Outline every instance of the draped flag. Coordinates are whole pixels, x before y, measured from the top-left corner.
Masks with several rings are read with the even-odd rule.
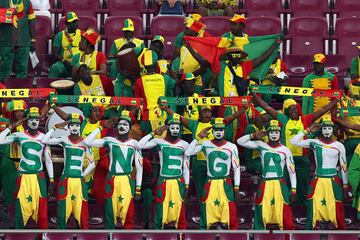
[[[13,8],[0,8],[0,23],[12,24],[15,27],[17,27],[17,21],[18,21],[17,17],[15,13],[15,9]]]
[[[277,87],[279,86],[269,86],[261,85],[259,86],[251,85],[249,89],[255,93],[268,94],[290,95],[293,96],[315,96],[328,97],[337,98],[342,96],[343,94],[343,90],[328,90],[309,88],[297,87],[283,86]]]
[[[172,105],[183,106],[189,105],[198,106],[203,106],[208,105],[215,106],[219,106],[223,105],[228,106],[238,106],[249,105],[251,101],[251,97],[249,96],[246,96],[242,97],[160,97],[159,100],[159,105],[162,106]]]
[[[139,106],[143,105],[143,99],[141,98],[121,97],[99,96],[93,96],[77,95],[79,96],[73,95],[59,95],[51,94],[50,97],[50,102],[53,103],[71,104],[86,103],[92,103],[109,104],[113,105],[134,106]]]
[[[206,60],[212,65],[212,70],[215,74],[220,72],[220,56],[230,47],[232,43],[231,39],[223,37],[193,37],[185,36],[184,38],[188,41],[191,46]],[[275,40],[284,36],[281,34],[276,34],[272,35],[269,35],[252,37],[248,37],[249,43],[245,45],[243,50],[247,53],[250,60],[258,57],[274,44]],[[253,71],[249,76],[253,78],[264,79],[271,65],[278,53],[278,46],[269,58],[256,68]]]

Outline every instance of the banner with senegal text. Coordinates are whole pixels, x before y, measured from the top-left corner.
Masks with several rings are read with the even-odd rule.
[[[160,97],[158,101],[159,105],[162,106],[174,105],[181,106],[191,105],[196,106],[239,106],[250,105],[251,101],[251,96],[245,96],[243,97]]]
[[[0,98],[11,98],[9,99],[18,98],[47,98],[50,94],[55,93],[55,89],[49,88],[29,88],[27,89],[0,89]]]
[[[143,99],[141,98],[122,97],[100,96],[96,96],[74,95],[59,95],[51,94],[49,100],[51,103],[72,104],[94,103],[97,103],[109,105],[113,105],[134,106],[142,106],[143,104]]]
[[[342,96],[344,92],[343,90],[328,90],[309,88],[297,87],[283,86],[277,87],[279,86],[267,86],[263,85],[257,86],[252,85],[251,87],[250,85],[250,90],[255,93],[266,94],[291,95],[289,96],[319,96],[326,97],[337,98]]]

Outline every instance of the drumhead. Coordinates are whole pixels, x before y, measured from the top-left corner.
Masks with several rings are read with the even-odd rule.
[[[123,55],[125,55],[134,50],[131,48],[127,48],[122,50],[118,53],[118,56]]]
[[[46,131],[47,131],[57,124],[60,123],[64,122],[64,120],[63,120],[54,112],[47,120],[45,126]],[[77,113],[79,114],[84,118],[83,112],[79,109],[75,107],[69,106],[64,106],[66,107],[61,107],[61,111],[62,109],[66,114]],[[53,132],[52,137],[69,136],[70,134],[69,130],[57,129],[56,129],[54,133]],[[67,129],[67,125],[65,128]]]
[[[64,89],[73,87],[75,84],[75,82],[71,80],[68,80],[65,79],[61,80],[57,80],[50,83],[50,86],[55,89],[60,88]]]

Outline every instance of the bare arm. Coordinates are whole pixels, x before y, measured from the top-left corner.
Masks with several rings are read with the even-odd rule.
[[[54,104],[53,103],[51,107],[54,109],[54,110],[57,115],[63,120],[66,121],[68,116],[68,114],[66,113],[60,108]]]
[[[332,101],[329,104],[317,111],[313,113],[313,117],[312,120],[315,121],[331,109],[336,106],[339,101],[340,100],[336,99]]]
[[[345,128],[351,129],[355,131],[360,131],[360,125],[358,124],[353,124],[346,121],[342,119],[337,118],[335,121],[341,126]]]
[[[263,108],[266,112],[272,116],[272,118],[277,119],[277,116],[278,112],[271,107],[259,97],[255,94],[253,94],[253,100],[255,100],[261,108]]]
[[[241,114],[245,112],[246,108],[243,107],[241,108],[237,111],[231,115],[225,118],[224,121],[228,124],[238,118]]]
[[[278,38],[277,41],[267,50],[261,55],[258,57],[252,60],[253,69],[254,68],[255,68],[261,64],[273,53],[275,49],[281,42],[280,38],[279,40]]]

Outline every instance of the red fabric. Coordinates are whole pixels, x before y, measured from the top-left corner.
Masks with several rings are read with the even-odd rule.
[[[87,229],[89,228],[88,223],[88,202],[86,201],[82,201],[81,214],[81,224],[80,228],[83,229]]]
[[[286,63],[285,62],[281,60],[281,67],[280,65],[281,71],[282,71],[286,73],[287,74],[288,73],[288,69]]]
[[[68,182],[68,178],[65,177],[63,181],[59,181],[57,189],[57,201],[64,200],[66,198],[67,194],[67,188]],[[60,192],[60,188],[63,187],[64,187],[64,194],[61,194]]]
[[[38,218],[38,228],[41,229],[48,229],[48,207],[47,198],[41,198],[40,196],[39,201]]]
[[[259,205],[260,205],[263,199],[265,186],[266,182],[267,181],[263,181],[261,184],[261,185],[258,186],[258,193],[260,190],[260,195],[257,194],[255,201],[256,204]]]
[[[185,210],[184,201],[181,206],[181,209],[179,217],[177,229],[185,229],[187,228],[187,224]]]
[[[233,201],[234,202],[229,202],[229,214],[230,218],[229,220],[230,224],[229,228],[235,230],[239,229],[238,228],[238,221],[237,210],[235,202]]]
[[[102,81],[103,88],[105,92],[106,96],[114,96],[114,86],[110,78],[104,75],[100,75],[101,83]]]
[[[142,120],[148,120],[149,118],[149,110],[147,108],[147,99],[145,94],[143,84],[142,79],[141,77],[136,80],[136,86],[134,90],[134,96],[137,98],[143,98],[143,107]]]
[[[343,202],[336,202],[336,206],[335,204],[336,210],[336,217],[338,228],[337,226],[338,230],[345,230],[344,213],[344,209]]]
[[[319,178],[314,178],[316,179],[312,180],[309,187],[312,187],[312,192],[311,192],[307,195],[307,199],[311,199],[315,191],[318,179]]]
[[[184,39],[188,41],[191,47],[195,49],[200,55],[212,65],[212,71],[215,73],[219,73],[221,68],[219,57],[224,53],[226,49],[224,48],[219,48],[218,45],[222,38],[218,37],[194,37],[184,36]]]
[[[293,230],[295,229],[294,225],[293,220],[292,210],[290,206],[286,204],[283,204],[283,226],[284,230]]]
[[[106,180],[105,185],[109,185],[111,186],[110,191],[111,192],[106,192],[105,190],[105,198],[112,198],[113,193],[114,189],[114,176],[112,177],[107,181]]]
[[[203,189],[203,193],[204,193],[206,194],[202,196],[201,200],[203,203],[207,200],[209,193],[209,192],[211,185],[211,180],[207,180],[209,181],[205,183]]]
[[[237,139],[244,135],[246,128],[248,125],[249,124],[247,116],[245,112],[241,114],[240,115],[238,118],[239,123],[240,123],[235,135],[235,139]]]
[[[20,190],[22,175],[19,175],[16,180],[16,189],[14,193],[14,198],[16,199],[18,195],[19,190]]]
[[[149,174],[147,175],[152,176],[153,172],[153,170],[152,165],[150,160],[146,158],[143,158],[143,169],[144,173]]]
[[[124,229],[133,229],[134,221],[134,200],[132,199],[129,206],[125,220],[124,225]]]
[[[334,75],[334,77],[332,81],[331,82],[331,90],[339,90],[338,81],[337,77]]]
[[[166,181],[165,181],[159,185],[156,186],[156,192],[155,203],[163,203],[166,195]],[[161,189],[161,195],[159,198],[158,193]]]
[[[249,61],[245,61],[241,63],[241,65],[243,73],[243,78],[246,79],[248,78],[249,73],[253,71],[253,65],[252,61],[248,60]]]

